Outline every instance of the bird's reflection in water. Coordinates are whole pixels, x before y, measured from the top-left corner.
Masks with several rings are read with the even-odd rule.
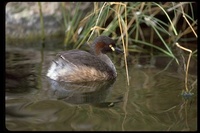
[[[48,78],[49,87],[48,94],[53,97],[56,97],[56,99],[65,101],[65,102],[73,104],[90,104],[97,107],[103,108],[107,108],[112,107],[117,103],[121,102],[123,98],[124,97],[119,97],[115,100],[111,102],[107,102],[106,99],[112,91],[113,85],[115,82],[115,80],[89,82],[75,83],[59,82]]]

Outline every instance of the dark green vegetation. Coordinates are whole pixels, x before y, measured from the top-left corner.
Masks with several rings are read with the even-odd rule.
[[[62,3],[62,12],[66,31],[65,40],[65,46],[72,44],[76,44],[68,47],[78,48],[87,41],[93,40],[96,36],[103,35],[111,36],[113,38],[118,39],[118,44],[124,47],[126,52],[149,53],[153,53],[158,51],[163,53],[174,58],[176,58],[173,50],[172,49],[176,47],[175,44],[177,42],[181,44],[184,43],[194,43],[190,45],[196,45],[197,35],[196,36],[197,25],[197,18],[195,17],[196,9],[196,3],[188,2],[168,2],[164,3],[146,2],[128,2],[124,3],[106,2],[95,2],[92,9],[88,13],[83,15],[83,12],[78,11],[80,10],[81,3],[76,3],[76,7],[75,12],[73,15],[69,13],[70,10],[64,10],[64,3]],[[193,53],[196,53],[196,49],[194,49]]]

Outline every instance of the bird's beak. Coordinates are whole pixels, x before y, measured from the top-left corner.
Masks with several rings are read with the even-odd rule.
[[[124,53],[123,50],[117,47],[114,48],[117,53],[119,54]]]

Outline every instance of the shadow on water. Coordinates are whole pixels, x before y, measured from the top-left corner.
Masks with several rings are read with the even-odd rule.
[[[168,60],[164,58],[160,58],[153,63],[163,65],[161,70],[158,66],[151,67],[143,64],[139,67],[136,65],[129,65],[130,86],[127,86],[125,70],[116,65],[118,74],[117,79],[109,81],[80,83],[78,84],[53,81],[45,76],[46,71],[49,63],[51,61],[55,54],[44,50],[44,54],[35,50],[25,49],[15,49],[11,48],[6,50],[6,91],[5,95],[6,119],[6,128],[9,130],[52,131],[135,131],[193,131],[197,129],[197,85],[194,83],[197,78],[195,71],[192,71],[193,75],[189,75],[189,84],[190,88],[193,88],[194,96],[193,98],[188,100],[181,97],[181,92],[184,88],[184,74],[177,70],[177,68],[174,64],[168,65]],[[41,64],[41,59],[44,55],[44,59]],[[165,69],[167,65],[170,66],[166,69]],[[141,62],[145,62],[143,58]]]

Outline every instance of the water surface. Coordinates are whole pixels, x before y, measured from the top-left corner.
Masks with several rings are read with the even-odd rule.
[[[138,67],[140,65],[129,65],[130,86],[127,85],[126,74],[125,69],[116,64],[118,75],[116,80],[101,82],[94,82],[78,84],[73,84],[59,83],[48,79],[45,75],[47,69],[50,61],[53,59],[55,52],[45,51],[37,51],[39,50],[7,47],[6,50],[6,87],[5,91],[6,121],[6,129],[14,131],[98,131],[193,131],[197,130],[197,104],[196,91],[197,87],[195,82],[197,78],[195,74],[189,76],[189,84],[190,88],[194,94],[191,99],[184,99],[181,95],[181,93],[184,88],[184,76],[170,68],[170,67],[164,71],[164,68],[152,67],[144,67],[145,65]]]

